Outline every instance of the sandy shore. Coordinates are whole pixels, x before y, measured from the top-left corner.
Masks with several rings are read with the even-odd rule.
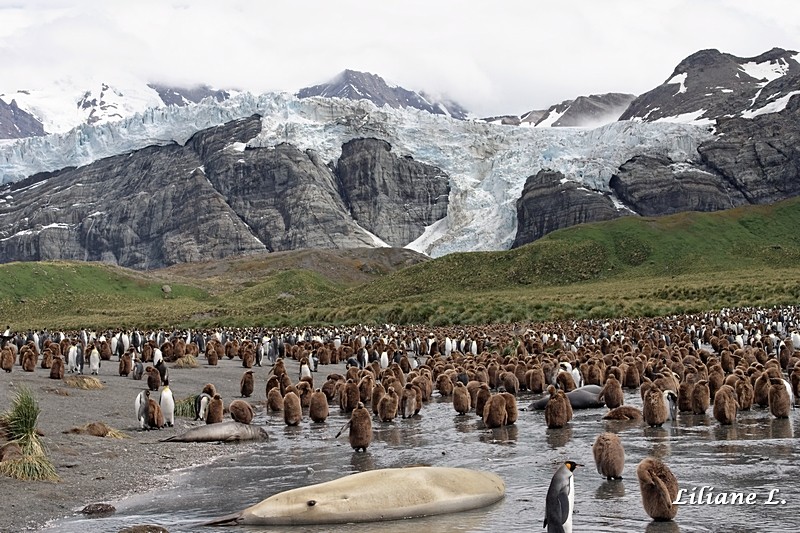
[[[163,443],[158,441],[201,424],[189,418],[176,417],[175,428],[140,432],[134,410],[134,400],[138,393],[147,387],[146,380],[138,381],[118,375],[118,364],[115,358],[102,364],[99,377],[105,387],[98,390],[84,390],[67,386],[64,381],[49,379],[49,370],[38,368],[30,374],[16,364],[11,373],[0,372],[0,411],[6,412],[20,387],[27,386],[33,391],[41,411],[37,427],[44,433],[43,441],[60,477],[60,482],[19,481],[0,477],[3,511],[0,515],[0,531],[35,531],[45,526],[47,522],[80,512],[88,503],[113,502],[133,493],[145,491],[165,482],[173,470],[206,463],[215,458],[235,451],[230,445],[209,443]],[[208,366],[201,356],[198,368],[183,369],[170,367],[170,387],[177,401],[200,392],[205,383],[214,383],[226,406],[239,396],[239,383],[244,370],[239,359],[222,359],[216,367]],[[124,433],[129,438],[115,439],[69,433],[70,429],[82,426],[91,422],[102,422]],[[256,389],[249,402],[261,410],[266,399],[265,386],[269,370],[268,366],[255,369]],[[292,378],[297,375],[297,362],[286,361]],[[325,375],[340,365],[320,368],[320,374]]]

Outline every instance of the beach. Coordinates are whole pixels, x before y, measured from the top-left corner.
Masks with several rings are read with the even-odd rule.
[[[49,379],[49,370],[37,367],[34,372],[26,372],[17,364],[10,373],[0,372],[0,412],[8,411],[17,392],[25,386],[32,391],[40,409],[37,427],[61,481],[22,481],[0,476],[0,532],[33,531],[41,529],[50,521],[79,513],[87,504],[116,501],[134,493],[140,493],[169,482],[170,474],[179,469],[205,464],[222,455],[240,453],[244,448],[229,444],[159,442],[164,439],[204,423],[191,418],[175,417],[175,427],[146,431],[140,431],[134,408],[134,401],[139,392],[147,388],[146,378],[140,381],[118,375],[117,357],[102,362],[98,378],[103,385],[103,389],[87,390],[68,386],[63,380]],[[169,364],[170,387],[176,402],[189,396],[199,394],[206,383],[214,383],[226,406],[233,400],[240,398],[239,385],[244,369],[240,359],[222,358],[217,366],[209,366],[201,354],[196,368],[177,368]],[[126,438],[120,439],[69,433],[73,429],[92,422],[102,422],[124,434]],[[258,411],[264,409],[266,380],[270,369],[270,365],[254,368],[256,380],[255,392],[248,400]],[[293,380],[297,380],[298,362],[287,360],[287,367]],[[341,365],[329,365],[325,371],[333,371]],[[158,401],[159,393],[153,392],[152,397]]]

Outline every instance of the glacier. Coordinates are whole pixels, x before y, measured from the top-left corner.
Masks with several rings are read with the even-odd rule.
[[[555,170],[597,194],[611,194],[608,181],[622,163],[639,154],[661,155],[677,162],[691,163],[697,159],[697,146],[715,135],[709,127],[678,123],[616,122],[595,129],[567,128],[525,128],[474,121],[463,121],[418,110],[378,107],[370,101],[320,97],[300,99],[288,93],[238,94],[222,103],[209,98],[194,106],[153,108],[117,122],[79,126],[69,132],[0,143],[0,183],[15,182],[35,173],[88,164],[98,159],[126,153],[151,145],[184,144],[195,132],[255,114],[262,116],[262,131],[247,144],[251,147],[272,147],[284,142],[316,153],[325,161],[335,162],[341,155],[341,145],[355,138],[372,137],[387,141],[396,155],[407,156],[442,169],[450,178],[449,213],[406,247],[437,257],[454,252],[504,250],[512,245],[516,232],[516,204],[527,178],[542,169]]]

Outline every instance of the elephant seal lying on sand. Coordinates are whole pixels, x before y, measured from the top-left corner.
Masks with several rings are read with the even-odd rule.
[[[506,487],[500,477],[492,473],[459,468],[421,466],[417,467],[381,469],[357,473],[334,480],[278,493],[238,513],[209,522],[203,525],[310,525],[386,521],[453,513],[484,507],[503,499]]]
[[[602,407],[605,405],[603,401],[597,400],[602,387],[595,385],[585,385],[566,394],[573,409],[581,409]],[[528,406],[528,410],[544,410],[549,400],[549,394],[545,394],[541,399],[533,402]]]
[[[251,440],[268,440],[268,435],[266,429],[260,426],[245,424],[233,421],[229,421],[219,423],[209,424],[193,428],[182,434],[163,439],[162,442],[227,442]]]

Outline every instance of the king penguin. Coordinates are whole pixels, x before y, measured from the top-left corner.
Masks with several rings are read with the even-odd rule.
[[[546,507],[544,523],[542,527],[546,527],[548,533],[572,533],[572,516],[574,505],[574,485],[573,472],[577,467],[582,465],[572,461],[566,461],[556,471],[551,481],[546,498]]]
[[[135,400],[135,410],[137,414],[137,419],[139,423],[140,429],[144,429],[147,422],[149,402],[148,404],[150,392],[149,390],[142,390],[137,396]]]
[[[174,418],[175,404],[173,395],[168,385],[165,385],[162,390],[160,397],[160,406],[166,425],[170,427],[174,427]]]

